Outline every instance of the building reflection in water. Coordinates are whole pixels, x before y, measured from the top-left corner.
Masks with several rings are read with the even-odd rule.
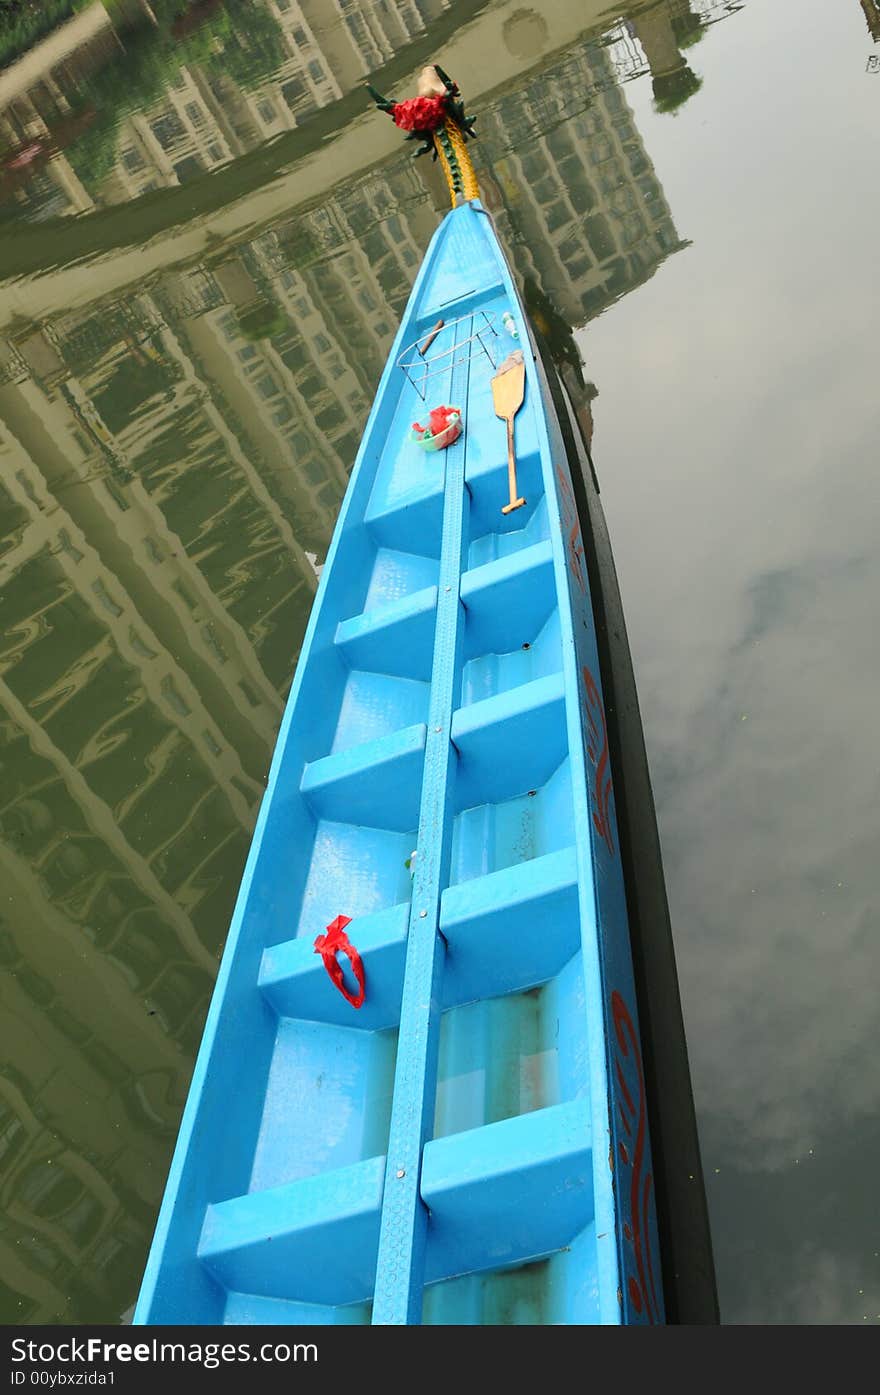
[[[329,182],[322,200],[244,239],[40,322],[8,321],[0,339],[0,717],[4,728],[0,852],[5,894],[0,921],[3,1040],[0,1104],[2,1319],[7,1322],[111,1322],[133,1301],[296,653],[374,388],[439,210],[418,166],[399,152],[390,161],[339,185]],[[682,242],[619,79],[652,71],[655,93],[686,68],[681,43],[730,8],[669,0],[633,9],[629,21],[552,48],[555,9],[519,12],[503,35],[520,75],[480,102],[479,175],[536,321],[560,365],[589,437],[593,396],[572,332],[649,278]],[[265,2],[284,60],[256,82],[209,65],[180,64],[146,108],[122,115],[91,183],[77,144],[77,96],[109,68],[105,27],[1,109],[0,130],[12,150],[43,140],[51,157],[5,183],[5,209],[23,219],[99,210],[229,161],[336,100],[444,15],[449,2],[387,5]]]

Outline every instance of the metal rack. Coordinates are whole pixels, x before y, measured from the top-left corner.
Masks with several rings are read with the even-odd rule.
[[[421,352],[420,345],[435,338],[430,330],[425,331],[401,352],[396,365],[401,368],[421,399],[426,401],[426,384],[431,378],[450,372],[476,355],[485,353],[492,367],[496,368],[496,359],[492,351],[492,340],[498,338],[498,330],[494,327],[495,313],[479,310],[445,322],[436,334],[437,339],[465,321],[470,321],[473,327],[470,334],[450,347],[431,354]]]

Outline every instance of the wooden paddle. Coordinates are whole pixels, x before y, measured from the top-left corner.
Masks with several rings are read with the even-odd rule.
[[[527,500],[517,495],[516,464],[514,437],[514,416],[524,401],[525,368],[522,350],[516,350],[509,355],[491,381],[493,400],[496,415],[507,422],[507,447],[508,459],[509,503],[502,507],[502,513],[506,514],[524,505]]]

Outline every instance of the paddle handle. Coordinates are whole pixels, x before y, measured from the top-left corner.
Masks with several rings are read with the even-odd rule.
[[[509,495],[509,503],[502,508],[502,513],[506,514],[520,507],[524,506],[526,502],[525,498],[518,497],[517,490],[516,465],[514,434],[514,418],[512,413],[506,418],[507,430],[507,444]]]
[[[444,328],[444,321],[441,317],[436,323],[423,342],[419,345],[418,351],[423,358],[442,328]]]

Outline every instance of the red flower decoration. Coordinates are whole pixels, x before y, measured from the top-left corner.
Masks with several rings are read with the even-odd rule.
[[[442,125],[446,116],[445,98],[441,96],[420,96],[395,103],[391,113],[395,124],[400,128],[407,131],[434,131]]]

